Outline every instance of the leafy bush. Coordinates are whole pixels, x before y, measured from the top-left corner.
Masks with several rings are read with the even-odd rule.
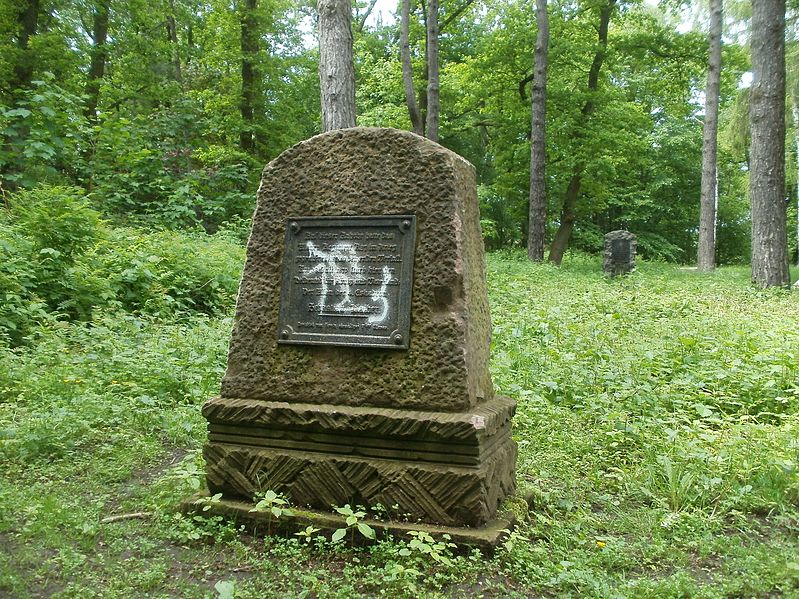
[[[50,319],[91,320],[99,309],[122,309],[144,314],[167,316],[190,313],[223,314],[233,307],[245,253],[235,230],[244,228],[236,225],[215,237],[201,232],[145,232],[132,228],[108,229],[78,189],[58,187],[40,187],[13,195],[10,209],[3,212],[0,225],[0,339],[18,346],[35,323]]]
[[[17,344],[23,339],[35,322],[46,319],[45,303],[35,294],[36,282],[36,274],[30,259],[33,253],[33,244],[18,233],[13,227],[0,222],[0,340]]]
[[[86,175],[93,183],[92,193],[104,210],[119,223],[175,228],[202,226],[209,232],[215,231],[221,223],[237,216],[249,216],[254,204],[254,189],[260,166],[250,156],[233,148],[219,145],[208,145],[196,150],[187,141],[200,125],[199,107],[187,99],[162,108],[150,115],[107,120],[97,135],[94,160]]]
[[[81,98],[55,83],[55,76],[51,73],[43,73],[40,80],[31,81],[31,88],[18,90],[20,96],[13,107],[0,106],[0,126],[5,142],[0,145],[0,169],[4,180],[21,187],[31,187],[42,181],[64,181],[64,174],[73,174],[75,164],[80,162],[79,153],[86,125]]]
[[[123,309],[139,313],[165,316],[183,312],[199,312],[207,314],[222,314],[231,309],[234,303],[244,257],[244,248],[221,237],[217,238],[202,233],[188,234],[169,231],[146,233],[130,228],[121,228],[113,231],[106,242],[97,246],[81,260],[92,277],[105,279],[115,302]]]

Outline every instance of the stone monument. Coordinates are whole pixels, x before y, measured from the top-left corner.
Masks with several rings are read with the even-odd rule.
[[[604,237],[604,250],[603,269],[606,275],[612,277],[618,275],[632,273],[635,269],[635,261],[637,241],[635,235],[625,230],[617,230],[607,233]]]
[[[488,367],[491,328],[485,281],[485,266],[473,167],[458,155],[412,133],[392,129],[356,128],[328,132],[292,147],[264,168],[252,225],[221,396],[208,401],[202,409],[210,430],[204,453],[209,491],[247,500],[268,489],[283,494],[293,505],[325,510],[346,504],[386,508],[388,518],[452,527],[481,527],[495,517],[500,501],[515,489],[516,443],[510,438],[514,401],[494,394]]]

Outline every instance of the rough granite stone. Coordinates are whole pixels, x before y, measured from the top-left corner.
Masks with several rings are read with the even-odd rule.
[[[264,169],[238,298],[234,329],[221,393],[222,397],[257,399],[278,402],[390,407],[439,411],[465,410],[494,397],[487,365],[491,328],[486,293],[484,256],[480,231],[474,169],[466,160],[439,145],[409,132],[390,129],[353,128],[324,133],[287,150]],[[410,343],[409,351],[369,350],[335,347],[301,347],[276,344],[284,238],[287,218],[299,216],[367,216],[415,214],[417,219]]]
[[[603,268],[605,274],[612,277],[617,275],[629,273],[635,271],[635,265],[637,242],[636,236],[628,231],[622,230],[617,230],[607,233],[604,237]]]

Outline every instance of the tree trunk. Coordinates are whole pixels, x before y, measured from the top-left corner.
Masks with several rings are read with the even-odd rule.
[[[785,0],[753,0],[751,49],[753,78],[750,95],[751,144],[750,195],[752,221],[752,281],[761,287],[788,286],[790,281],[787,251],[787,219],[785,195],[785,42]]]
[[[794,142],[797,161],[797,172],[799,172],[799,107],[797,104],[796,93],[792,94],[792,109]],[[797,177],[796,188],[796,201],[797,215],[796,228],[797,254],[796,263],[799,267],[799,177]]]
[[[36,35],[38,27],[40,0],[28,0],[19,10],[17,18],[18,29],[17,46],[20,51],[19,58],[14,67],[14,79],[11,83],[11,90],[30,88],[34,67],[33,58],[30,54],[29,46],[30,38]]]
[[[700,207],[700,220],[698,246],[698,270],[706,272],[715,269],[716,205],[717,134],[720,87],[722,17],[722,0],[710,0],[709,62],[705,95],[705,113],[703,131],[703,150]]]
[[[240,134],[240,146],[243,152],[253,153],[255,149],[255,116],[256,98],[260,88],[257,73],[257,64],[259,48],[259,32],[258,21],[256,13],[258,0],[243,0],[240,10],[240,22],[241,34],[240,39],[241,57],[241,76],[242,82],[240,104],[240,114],[243,122]]]
[[[536,18],[538,29],[535,49],[534,68],[534,75],[532,87],[531,152],[528,235],[528,256],[531,261],[543,261],[544,255],[547,202],[545,172],[545,137],[546,91],[548,64],[549,27],[547,8],[547,0],[536,0]]]
[[[416,100],[413,78],[413,74],[410,50],[409,34],[410,24],[410,0],[402,0],[401,7],[401,18],[400,49],[402,68],[403,81],[406,101],[413,130],[416,134],[424,136],[424,127],[423,123]]]
[[[320,66],[319,70],[321,91],[322,131],[326,131],[356,126],[355,81],[353,55],[353,38],[351,26],[351,6],[349,0],[318,0],[319,22]]]
[[[110,0],[97,0],[93,11],[92,38],[93,44],[90,54],[90,66],[85,91],[87,98],[87,103],[84,115],[92,122],[97,121],[97,107],[99,102],[100,86],[104,75],[108,52],[107,43],[110,6]]]
[[[425,131],[428,138],[433,141],[438,142],[438,131],[440,107],[439,102],[439,73],[438,40],[439,36],[438,23],[438,10],[439,4],[438,0],[428,0],[426,29],[427,35],[427,65],[428,69],[427,104]]]
[[[569,243],[576,219],[576,213],[577,201],[581,185],[581,179],[583,166],[579,166],[579,172],[574,174],[570,180],[566,192],[560,218],[560,225],[550,247],[549,261],[557,265],[561,264],[564,255]]]
[[[563,207],[561,213],[560,226],[550,247],[549,261],[556,265],[560,265],[568,245],[576,218],[576,210],[585,163],[579,160],[576,165],[565,194]],[[598,89],[599,75],[607,50],[608,25],[617,0],[608,0],[607,4],[600,9],[600,21],[598,31],[598,46],[589,71],[587,88],[589,92],[588,98],[583,106],[574,139],[579,139],[584,136],[583,129],[595,108],[593,93]]]
[[[172,50],[172,55],[173,74],[175,81],[180,82],[182,81],[182,77],[180,56],[177,33],[177,26],[175,16],[175,9],[174,0],[170,0],[169,3],[170,12],[167,16],[166,22],[167,24],[167,34]]]

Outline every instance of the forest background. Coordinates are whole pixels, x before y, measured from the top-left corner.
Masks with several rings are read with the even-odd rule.
[[[44,184],[77,187],[90,206],[114,224],[166,228],[200,228],[212,233],[223,227],[241,227],[254,208],[254,193],[262,166],[290,146],[321,131],[314,4],[272,0],[203,1],[199,0],[3,0],[0,4],[0,182],[4,195]],[[597,44],[600,2],[554,2],[549,5],[551,34],[547,121],[548,238],[556,230],[563,197],[575,164],[586,165],[571,248],[597,253],[605,232],[623,227],[639,235],[639,252],[646,257],[691,264],[696,258],[701,170],[703,94],[707,67],[706,7],[699,4],[621,2],[612,15],[605,58],[597,91],[588,92],[585,82]],[[440,143],[469,159],[477,168],[484,233],[489,250],[526,243],[530,156],[530,84],[536,25],[532,3],[520,0],[445,0],[439,6],[441,89]],[[718,263],[741,263],[749,261],[751,228],[748,198],[748,6],[729,5],[725,10],[718,167]],[[399,57],[399,21],[375,17],[375,1],[356,1],[353,11],[358,125],[410,128]],[[421,109],[425,110],[424,5],[419,1],[411,6],[410,43]],[[796,117],[798,34],[790,5],[787,35],[789,131],[799,131]],[[796,222],[796,148],[788,134],[786,200],[790,202],[789,222]],[[583,119],[581,109],[590,95],[596,109]],[[796,235],[790,234],[790,250],[796,255]]]
[[[314,3],[277,0],[0,0],[0,497],[0,595],[19,597],[263,596],[264,587],[286,597],[552,596],[573,597],[787,597],[799,594],[799,309],[793,292],[750,286],[747,266],[728,266],[706,276],[674,265],[695,263],[702,164],[703,94],[708,61],[705,6],[588,0],[548,3],[551,34],[547,122],[547,237],[553,239],[569,180],[579,164],[583,174],[571,249],[561,267],[531,262],[523,250],[527,236],[533,54],[537,33],[532,0],[442,0],[440,7],[440,141],[477,166],[483,231],[489,250],[486,270],[493,325],[491,370],[497,391],[516,399],[517,483],[532,504],[516,501],[520,525],[493,556],[453,555],[445,541],[387,541],[370,548],[352,548],[305,530],[288,539],[251,537],[221,518],[185,517],[177,506],[203,485],[202,445],[208,433],[199,406],[219,391],[256,188],[263,165],[289,146],[322,131]],[[748,6],[727,4],[723,53],[718,179],[718,263],[746,263],[750,255]],[[353,5],[358,124],[411,128],[402,78],[399,22],[376,18],[380,6],[370,0]],[[787,201],[790,221],[796,223],[797,39],[797,0],[789,0],[787,30]],[[604,278],[598,256],[603,234],[619,227],[635,232],[645,258],[629,277]],[[425,6],[411,3],[410,36],[417,99],[425,110]],[[587,90],[603,7],[614,6],[596,90]],[[797,236],[787,235],[795,258]]]

